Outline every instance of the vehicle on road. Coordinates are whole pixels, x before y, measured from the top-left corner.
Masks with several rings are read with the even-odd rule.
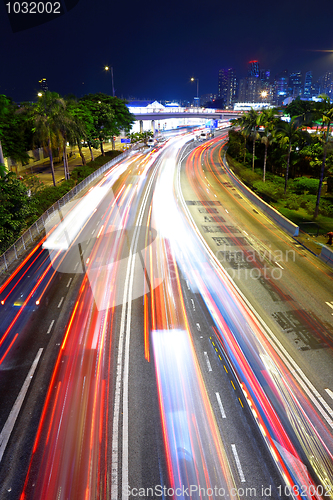
[[[199,140],[202,141],[209,139],[211,136],[211,131],[208,129],[206,129],[202,131],[200,135]]]

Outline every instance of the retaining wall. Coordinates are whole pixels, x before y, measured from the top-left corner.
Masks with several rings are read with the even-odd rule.
[[[324,262],[333,267],[333,250],[325,246],[323,246],[321,250],[320,257]]]

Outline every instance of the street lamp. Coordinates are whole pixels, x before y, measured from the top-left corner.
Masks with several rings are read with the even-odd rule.
[[[43,93],[42,92],[38,92],[37,96],[38,94],[38,97],[42,97],[43,95]]]
[[[268,95],[268,92],[265,90],[264,90],[260,93],[262,100],[262,102],[266,102],[266,99]]]
[[[196,81],[197,83],[197,98],[196,96],[197,102],[197,107],[199,107],[199,79],[192,77],[191,80],[192,82]]]
[[[113,71],[113,67],[105,66],[105,71],[109,71],[109,70],[111,71],[112,85],[112,94],[114,98],[115,95],[114,84]]]

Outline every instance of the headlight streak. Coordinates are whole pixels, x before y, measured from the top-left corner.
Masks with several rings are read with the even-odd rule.
[[[173,196],[173,182],[176,154],[168,156],[159,172],[153,199],[152,218],[155,227],[159,228],[160,238],[157,239],[156,253],[157,266],[165,278],[160,286],[151,290],[152,341],[164,440],[170,481],[173,488],[195,484],[203,485],[207,488],[218,486],[223,487],[227,494],[235,485],[228,460],[220,437],[204,384],[189,331],[189,327],[174,250],[174,239],[180,238],[180,246],[186,236],[176,230]]]
[[[111,474],[109,461],[107,460],[108,444],[103,437],[108,434],[104,411],[108,414],[109,398],[109,384],[110,354],[106,357],[104,352],[109,352],[111,339],[109,334],[113,321],[113,309],[117,302],[118,287],[111,286],[119,281],[118,275],[122,250],[127,246],[127,228],[131,216],[130,207],[136,206],[137,189],[125,189],[121,185],[116,196],[109,204],[106,215],[101,223],[102,229],[91,250],[85,276],[62,343],[43,411],[34,446],[33,453],[23,493],[21,499],[31,494],[35,498],[45,498],[50,495],[71,495],[74,491],[76,498],[96,498],[102,483],[107,499]],[[32,464],[36,461],[41,454],[40,466],[44,474],[37,478],[35,486],[31,489],[30,474]],[[143,181],[154,160],[153,155],[149,160],[145,160],[141,175],[136,181],[137,185]],[[101,464],[102,456],[105,460],[103,468]],[[75,235],[73,244],[79,235]],[[123,204],[121,213],[118,209]],[[47,434],[45,445],[45,430]]]
[[[222,344],[238,375],[238,379],[257,400],[259,398],[253,392],[253,387],[256,388],[256,392],[264,394],[261,387],[262,382],[258,383],[253,381],[253,386],[248,385],[248,377],[253,365],[251,358],[253,354],[249,356],[248,352],[259,352],[267,348],[268,343],[264,336],[260,333],[260,328],[250,313],[244,310],[244,305],[241,305],[240,298],[235,296],[232,291],[230,296],[234,296],[233,302],[225,296],[223,300],[220,296],[222,291],[221,287],[227,287],[229,294],[232,289],[228,276],[221,271],[220,264],[216,261],[212,268],[212,276],[207,270],[207,264],[203,265],[204,261],[216,260],[204,242],[194,223],[191,223],[192,234],[197,236],[198,241],[200,241],[195,255],[190,252],[194,245],[188,242],[192,237],[189,231],[186,246],[178,246],[178,241],[175,237],[172,241],[177,259],[183,272],[187,277],[191,275],[197,276],[197,286],[203,296],[204,300],[214,319],[217,325]],[[283,456],[277,451],[277,447],[272,442],[272,448],[275,454],[282,458],[280,468],[282,474],[287,477],[289,476],[288,481],[292,484],[291,478],[303,485],[302,480],[307,487],[314,482],[304,471],[304,466],[300,467],[296,464],[302,462],[297,458],[298,454],[292,445],[293,451],[287,456]],[[312,445],[300,443],[309,458],[313,452],[317,455],[317,460],[314,469],[320,479],[325,476],[325,471],[330,470],[330,483],[324,482],[332,492],[332,456],[322,440],[317,433],[314,433],[317,447],[316,453]],[[266,397],[266,404],[262,405],[263,401],[258,405],[259,413],[255,412],[257,416],[262,414],[267,422],[264,427],[267,425],[272,428],[269,434],[276,435],[272,427],[272,421],[267,420],[265,413],[269,414],[273,409]],[[235,350],[234,335],[238,340],[238,346],[247,353],[246,357],[241,361],[235,358]],[[271,381],[271,385],[279,396],[280,402],[285,401],[284,392],[280,394],[281,386],[277,385],[272,375],[268,374]],[[291,442],[284,431],[281,435],[277,434],[277,443],[282,435],[286,441],[282,445],[282,449],[288,450]],[[274,358],[274,363],[279,362],[277,356],[270,346],[270,352],[268,356],[272,359]],[[210,258],[204,257],[198,258],[200,253],[199,249],[201,245],[205,252]],[[227,312],[226,305],[230,308],[230,306],[234,302],[238,306],[231,312]],[[184,253],[184,248],[188,248],[187,258],[178,258],[179,254]],[[249,351],[249,340],[251,337],[251,343],[258,344],[255,351],[251,347]],[[301,413],[298,407],[294,406],[293,410],[302,418],[303,410]],[[222,316],[221,313],[225,316],[228,325],[225,323],[223,327],[221,321]],[[311,405],[303,396],[303,403],[307,405],[308,411]],[[230,326],[232,329],[231,336],[226,336],[226,331]],[[183,200],[183,211],[188,213],[189,220],[191,218]],[[219,278],[219,282],[211,279],[215,272]],[[284,390],[293,394],[291,388],[283,385]],[[177,195],[182,200],[179,184],[179,176]],[[206,287],[211,290],[211,295],[202,291]],[[179,211],[178,218],[173,220],[180,221],[182,211]],[[237,312],[238,307],[241,307],[242,315]],[[289,474],[283,463],[284,461],[289,469]],[[289,462],[292,455],[294,463]],[[245,366],[248,366],[247,372],[244,372]],[[262,373],[268,373],[265,368]],[[322,472],[318,473],[318,466]],[[182,232],[186,233],[185,226]],[[250,332],[257,331],[256,335]],[[245,324],[245,330],[241,327]],[[281,431],[283,427],[279,423]],[[293,419],[290,424],[293,426]],[[263,340],[258,342],[258,338]],[[248,358],[250,361],[250,366],[248,363]],[[267,435],[267,430],[263,432]],[[258,365],[258,356],[256,362]],[[236,326],[238,322],[240,326]],[[248,325],[251,325],[250,330]]]

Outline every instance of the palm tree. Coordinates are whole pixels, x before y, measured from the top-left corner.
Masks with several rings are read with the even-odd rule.
[[[254,171],[255,153],[255,146],[256,140],[260,138],[258,131],[259,113],[252,108],[251,110],[241,116],[241,128],[244,133],[251,137],[253,142],[252,163],[252,171]]]
[[[285,183],[284,194],[286,194],[288,179],[289,175],[290,157],[292,149],[294,143],[300,139],[302,135],[302,131],[301,127],[297,123],[297,121],[293,118],[288,122],[281,120],[278,123],[276,129],[276,137],[279,142],[281,147],[287,149],[287,157],[285,177]]]
[[[322,100],[316,107],[316,111],[319,115],[323,125],[326,129],[324,143],[322,164],[321,167],[319,182],[316,204],[315,209],[314,218],[318,217],[321,193],[324,176],[326,162],[328,141],[329,139],[330,128],[333,121],[333,107],[328,96],[324,94],[319,96]]]
[[[246,116],[244,113],[243,115],[236,119],[231,120],[232,124],[237,127],[239,126],[240,128],[240,132],[244,139],[243,162],[243,164],[245,164],[246,154],[246,146],[248,135],[248,133],[245,128],[246,126]]]
[[[55,117],[55,121],[57,129],[58,129],[62,139],[63,157],[65,178],[67,181],[70,177],[67,155],[67,142],[71,144],[76,144],[77,125],[73,117],[67,108],[67,102],[60,98],[59,103],[56,109]]]
[[[275,124],[277,121],[276,115],[276,111],[272,108],[268,109],[264,109],[260,115],[258,121],[259,126],[264,126],[264,131],[261,137],[261,141],[265,146],[265,150],[263,170],[263,180],[265,183],[268,146],[273,142],[274,138]]]
[[[56,184],[54,170],[54,166],[52,148],[59,144],[60,137],[59,122],[59,115],[60,111],[63,106],[63,101],[57,93],[46,91],[39,99],[33,110],[33,132],[36,139],[40,144],[46,146],[48,150],[50,160],[52,176],[54,187]]]

